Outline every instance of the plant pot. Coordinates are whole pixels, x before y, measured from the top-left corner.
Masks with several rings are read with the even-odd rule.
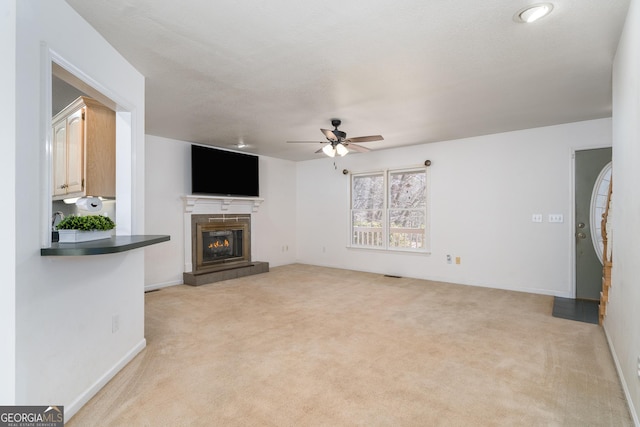
[[[92,230],[88,231],[78,230],[58,230],[59,236],[59,243],[74,243],[90,241],[111,238],[113,230]]]

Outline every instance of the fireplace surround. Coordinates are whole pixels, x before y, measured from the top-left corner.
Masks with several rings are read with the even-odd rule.
[[[185,253],[185,268],[183,276],[184,283],[190,285],[200,285],[269,271],[269,263],[252,260],[252,234],[251,229],[253,218],[263,200],[258,198],[205,196],[193,195],[185,197],[184,227]]]

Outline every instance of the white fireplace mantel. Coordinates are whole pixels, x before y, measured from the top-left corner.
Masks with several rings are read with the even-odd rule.
[[[185,213],[196,214],[203,213],[207,214],[216,213],[253,213],[257,212],[264,199],[251,197],[215,196],[189,195],[184,196],[185,206]]]
[[[183,197],[184,201],[184,271],[188,273],[192,271],[191,215],[196,214],[251,214],[257,212],[264,199],[260,198],[246,197],[220,196],[187,195]],[[252,248],[256,248],[253,242],[253,232],[251,236],[252,242]],[[251,220],[253,224],[253,214]],[[252,253],[253,258],[256,253]]]

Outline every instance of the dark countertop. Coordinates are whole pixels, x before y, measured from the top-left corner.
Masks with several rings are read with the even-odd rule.
[[[110,238],[78,243],[62,243],[56,242],[52,243],[50,248],[41,248],[41,256],[81,256],[107,254],[123,252],[171,240],[169,235],[131,235],[123,236],[114,236]]]

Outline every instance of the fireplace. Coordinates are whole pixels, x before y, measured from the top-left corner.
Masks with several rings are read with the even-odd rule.
[[[250,264],[251,260],[250,215],[237,215],[192,215],[192,244],[193,272],[214,271]]]
[[[263,200],[259,198],[189,195],[185,198],[184,227],[184,265],[183,282],[189,285],[198,286],[241,277],[269,272],[269,262],[252,260],[252,233],[251,228],[253,217]]]

